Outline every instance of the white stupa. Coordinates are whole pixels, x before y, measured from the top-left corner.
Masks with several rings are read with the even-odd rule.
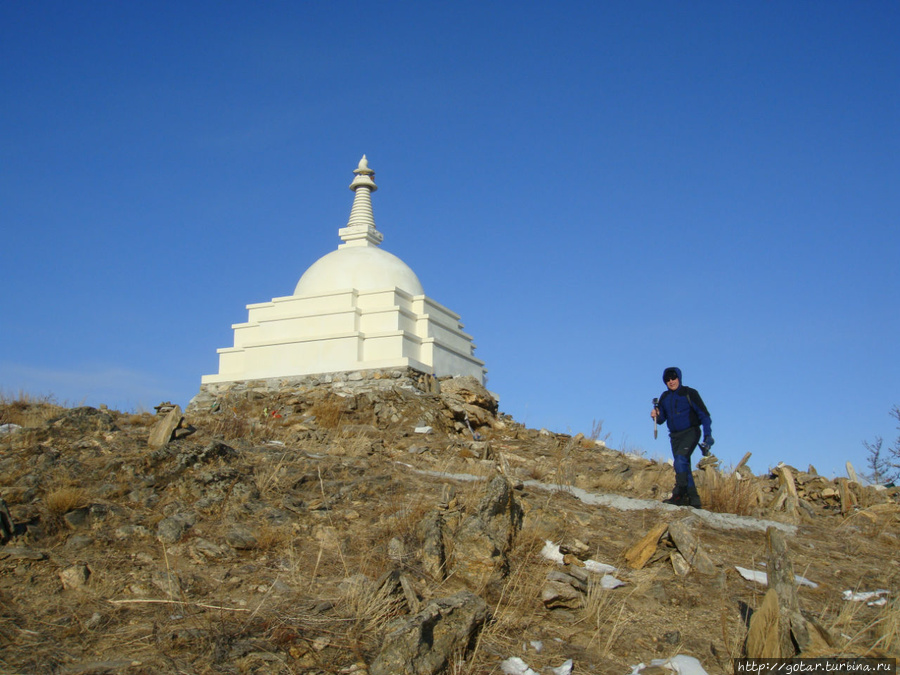
[[[426,296],[417,275],[402,260],[379,247],[384,236],[376,229],[371,204],[371,193],[375,191],[374,174],[363,155],[349,189],[356,193],[347,226],[338,231],[343,243],[309,267],[298,282],[292,295],[248,306],[248,321],[234,325],[234,347],[219,349],[219,373],[202,377],[202,384],[208,384],[353,371],[411,368],[435,376],[471,375],[484,383],[484,362],[474,357],[472,337],[464,332],[458,315]]]

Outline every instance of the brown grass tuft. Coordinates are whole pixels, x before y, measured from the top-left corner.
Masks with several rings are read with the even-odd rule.
[[[0,424],[14,424],[27,428],[40,426],[49,420],[63,412],[65,408],[57,403],[52,396],[34,396],[21,391],[16,397],[12,397],[0,391]]]
[[[336,429],[340,424],[343,414],[343,401],[336,397],[330,397],[314,403],[307,412],[315,417],[316,425],[323,429]]]
[[[61,516],[75,509],[89,505],[89,499],[87,491],[81,488],[73,487],[61,487],[53,490],[46,495],[44,499],[45,505],[50,513],[55,516]]]
[[[741,480],[733,474],[718,478],[714,486],[704,486],[701,490],[701,500],[705,509],[716,512],[740,515],[752,515],[756,502],[753,481],[747,480]]]

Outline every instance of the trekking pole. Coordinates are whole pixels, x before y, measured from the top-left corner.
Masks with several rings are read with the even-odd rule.
[[[654,419],[654,429],[653,433],[654,435],[654,439],[657,439],[658,435],[658,426],[655,416]],[[654,410],[658,410],[658,398],[653,398],[652,403]]]

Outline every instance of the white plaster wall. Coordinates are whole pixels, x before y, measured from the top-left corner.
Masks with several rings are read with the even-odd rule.
[[[414,296],[398,288],[373,290],[361,293],[347,290],[307,297],[291,296],[274,299],[270,302],[248,305],[248,322],[234,325],[234,348],[219,349],[219,374],[202,377],[204,383],[380,368],[409,367],[439,375],[472,375],[483,382],[484,363],[473,356],[474,346],[470,336],[463,332],[459,316],[423,295]]]

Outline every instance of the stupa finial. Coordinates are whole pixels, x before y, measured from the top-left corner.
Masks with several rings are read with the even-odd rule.
[[[355,194],[354,200],[347,226],[339,230],[339,235],[344,242],[339,248],[350,246],[377,246],[383,241],[383,235],[376,229],[371,203],[371,193],[378,189],[373,180],[375,172],[369,168],[367,157],[363,155],[355,172],[356,176],[349,187]]]
[[[355,174],[370,175],[374,175],[374,171],[368,168],[368,161],[366,155],[364,154],[359,162],[358,167],[354,172]]]

